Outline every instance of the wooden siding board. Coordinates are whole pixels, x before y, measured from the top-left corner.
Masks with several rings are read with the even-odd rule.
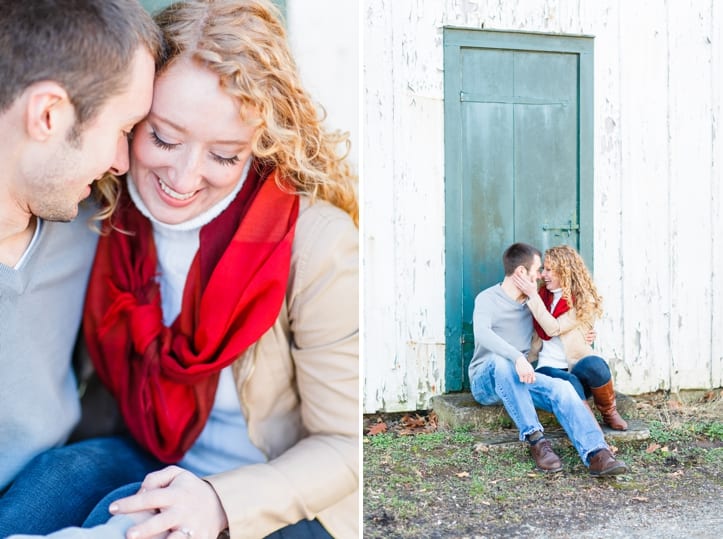
[[[619,3],[615,2],[607,6],[599,2],[587,2],[582,26],[595,36],[594,93],[595,108],[594,203],[595,234],[594,241],[595,259],[593,269],[596,284],[604,299],[605,314],[596,326],[598,333],[596,347],[609,362],[614,371],[624,371],[624,330],[621,323],[623,319],[622,248],[623,223],[621,210],[623,197],[622,166],[622,102],[620,27],[620,14]]]
[[[668,2],[669,70],[668,84],[669,130],[669,176],[670,218],[671,308],[670,329],[671,389],[711,386],[711,288],[712,260],[711,239],[713,232],[711,225],[711,131],[708,127],[712,118],[711,83],[710,2],[688,1]],[[675,54],[675,51],[686,51],[685,55]]]
[[[623,142],[622,163],[623,201],[622,261],[623,320],[617,323],[623,326],[624,349],[623,365],[613,365],[618,385],[637,392],[649,388],[670,388],[669,337],[670,288],[669,191],[669,168],[667,162],[669,148],[668,125],[668,46],[665,2],[660,0],[643,3],[626,3],[621,6],[621,81],[621,104],[623,115],[621,133]]]
[[[398,362],[399,325],[403,324],[394,293],[398,276],[394,257],[395,173],[394,118],[395,102],[393,46],[394,26],[391,17],[392,2],[374,2],[368,4],[364,13],[365,25],[363,78],[365,82],[363,115],[366,132],[371,136],[364,136],[364,175],[362,189],[363,258],[362,269],[364,310],[362,314],[363,339],[364,411],[371,412],[403,405],[407,396],[399,392],[406,372]],[[374,63],[369,63],[368,58],[374,58]]]
[[[443,369],[435,366],[436,358],[428,353],[445,342],[444,334],[445,302],[443,280],[444,260],[438,246],[444,244],[444,183],[443,154],[444,150],[443,101],[443,79],[442,26],[438,22],[440,16],[434,3],[416,1],[410,6],[395,3],[395,20],[404,21],[397,46],[399,70],[402,76],[397,87],[401,98],[395,111],[395,147],[404,149],[404,160],[394,182],[398,185],[396,207],[405,209],[397,213],[398,240],[395,247],[398,264],[406,268],[401,272],[395,295],[403,310],[407,325],[403,330],[401,342],[407,368],[415,373],[406,380],[408,392],[417,408],[424,407],[431,396],[444,390]],[[427,161],[422,156],[435,159]],[[416,129],[423,124],[425,129]]]
[[[712,249],[713,255],[712,274],[711,359],[712,357],[711,376],[713,387],[723,387],[723,207],[723,136],[721,136],[721,122],[723,110],[721,86],[723,79],[723,2],[711,2],[712,6],[711,27],[710,31],[712,48],[711,65],[711,91],[712,103],[711,136],[712,159],[711,174]]]

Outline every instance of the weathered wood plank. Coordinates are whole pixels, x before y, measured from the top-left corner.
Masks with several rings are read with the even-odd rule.
[[[711,279],[712,275],[711,176],[712,155],[711,151],[712,117],[711,55],[712,49],[710,40],[711,4],[692,0],[668,3],[669,64],[669,148],[668,152],[670,257],[672,279],[671,283],[670,356],[672,389],[710,387],[711,363]],[[685,51],[684,55],[675,51]]]

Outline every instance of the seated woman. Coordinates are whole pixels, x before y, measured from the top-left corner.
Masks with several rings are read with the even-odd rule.
[[[602,301],[582,258],[575,249],[567,245],[561,245],[547,250],[544,255],[543,284],[538,290],[534,283],[524,282],[519,278],[514,281],[529,298],[527,304],[534,318],[535,331],[530,355],[532,359],[539,350],[536,371],[570,381],[580,396],[585,401],[592,396],[605,424],[616,430],[627,430],[627,424],[617,411],[611,372],[604,359],[594,354],[592,347],[586,341],[586,334],[593,328],[595,320],[602,315]]]
[[[151,112],[133,131],[129,174],[121,183],[120,201],[97,253],[86,302],[84,328],[87,345],[98,374],[116,398],[127,427],[138,443],[163,463],[179,463],[148,475],[142,485],[131,485],[108,498],[116,514],[134,514],[135,527],[120,532],[139,538],[168,533],[173,537],[214,538],[226,529],[231,537],[263,537],[278,531],[285,537],[358,537],[358,241],[355,179],[345,158],[348,136],[323,129],[320,116],[300,82],[276,8],[266,0],[191,0],[172,5],[156,17],[166,39],[166,54],[158,70]],[[108,519],[108,502],[102,503],[88,524]],[[94,537],[112,537],[110,530],[100,529]],[[83,442],[72,448],[82,460]],[[111,442],[106,456],[113,459]]]

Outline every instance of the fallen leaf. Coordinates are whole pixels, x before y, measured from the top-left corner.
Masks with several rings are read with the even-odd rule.
[[[426,422],[424,418],[417,414],[413,417],[407,414],[401,418],[401,423],[404,427],[411,428],[422,428],[426,426]]]
[[[465,472],[461,472],[454,474],[459,478],[465,478],[470,476],[469,472],[463,471]]]
[[[631,498],[631,499],[635,501],[646,502],[648,501],[648,498],[643,496],[635,496]]]
[[[527,476],[531,478],[535,478],[538,477],[538,474],[532,473],[528,473]]]
[[[711,390],[707,392],[706,392],[702,398],[703,403],[704,402],[711,402],[717,399],[717,393],[715,390]]]
[[[377,435],[383,433],[387,431],[387,426],[385,422],[379,422],[369,428],[368,435],[371,436]]]
[[[473,449],[475,452],[486,453],[490,451],[490,446],[487,444],[480,442],[475,445]]]
[[[652,453],[661,447],[659,444],[655,443],[651,443],[646,449],[646,453]]]
[[[673,410],[678,411],[682,409],[682,403],[678,400],[671,400],[669,401],[668,401],[667,405],[670,410]]]

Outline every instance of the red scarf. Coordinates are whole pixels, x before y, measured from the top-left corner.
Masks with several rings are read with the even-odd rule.
[[[554,296],[555,295],[551,292],[543,285],[539,290],[539,294],[549,313]],[[564,297],[561,297],[556,305],[554,310],[552,313],[553,317],[557,318],[561,315],[570,310],[570,307]],[[548,340],[551,338],[533,317],[533,321],[534,327],[539,337],[544,340]]]
[[[100,378],[115,396],[127,426],[136,440],[163,462],[175,462],[181,459],[202,431],[213,405],[220,370],[232,363],[273,325],[280,311],[286,291],[290,265],[291,249],[299,205],[298,196],[286,193],[277,186],[274,173],[259,173],[253,163],[244,185],[229,207],[201,229],[199,249],[190,267],[183,294],[181,313],[169,328],[163,325],[160,290],[157,280],[157,258],[151,223],[136,208],[125,192],[113,220],[116,227],[131,234],[114,231],[100,239],[87,293],[84,320],[84,332],[90,354]]]

